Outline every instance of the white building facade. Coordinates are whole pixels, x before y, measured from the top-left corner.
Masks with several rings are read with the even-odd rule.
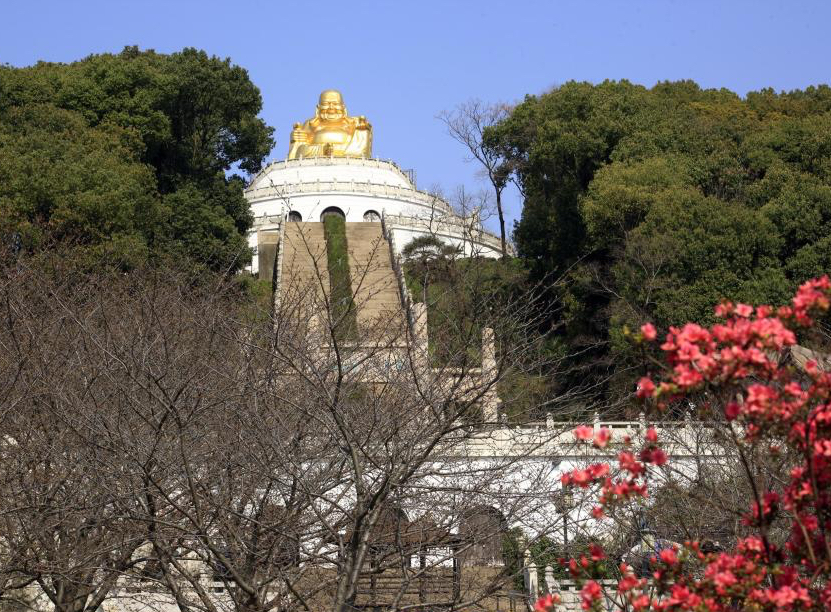
[[[342,214],[347,222],[380,222],[383,216],[397,253],[418,235],[433,235],[445,243],[457,246],[461,256],[494,258],[501,256],[500,239],[483,228],[477,210],[466,216],[459,215],[440,197],[417,189],[410,177],[393,162],[375,159],[340,157],[314,157],[273,162],[256,175],[244,192],[256,220],[249,234],[249,246],[256,250],[258,246],[258,232],[278,230],[282,222],[320,222],[324,213]],[[255,255],[251,271],[257,273],[258,265]]]

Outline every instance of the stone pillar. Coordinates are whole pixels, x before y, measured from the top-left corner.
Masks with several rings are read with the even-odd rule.
[[[554,576],[554,571],[552,565],[545,566],[545,586],[548,593],[555,593],[559,592],[559,586]]]
[[[533,561],[529,550],[526,550],[524,557],[524,568],[523,572],[524,576],[524,585],[526,590],[526,594],[531,598],[535,598],[539,595],[539,590],[537,570],[537,566]]]
[[[494,330],[491,328],[483,328],[482,333],[482,380],[485,385],[491,386],[482,398],[482,409],[484,423],[497,423],[499,416],[498,412],[499,402],[496,380],[498,375],[496,357],[494,337]]]
[[[414,335],[415,333],[413,352],[414,361],[417,371],[422,374],[426,374],[429,369],[429,341],[427,321],[427,305],[421,302],[412,304],[412,310],[414,322]]]
[[[274,276],[279,238],[279,232],[272,230],[258,230],[257,235],[258,278],[261,280],[272,281]]]

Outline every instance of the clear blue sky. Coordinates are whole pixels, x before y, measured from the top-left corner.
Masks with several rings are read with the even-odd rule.
[[[764,87],[787,90],[831,81],[831,3],[827,1],[720,0],[650,1],[488,1],[423,0],[379,2],[352,0],[305,2],[280,1],[236,3],[209,0],[123,1],[58,1],[5,2],[0,19],[0,61],[21,67],[41,60],[66,62],[99,52],[117,52],[127,44],[169,53],[190,45],[230,59],[248,69],[264,98],[263,118],[277,129],[274,158],[284,157],[292,122],[309,117],[321,89],[341,88],[351,114],[365,114],[375,127],[375,155],[417,170],[420,188],[441,184],[448,192],[459,184],[476,186],[475,167],[464,162],[464,150],[446,136],[436,114],[474,96],[487,101],[516,101],[571,79],[595,82],[623,78],[650,86],[659,80],[692,78],[705,87],[726,87],[741,94]],[[518,217],[520,204],[513,194],[509,216]]]

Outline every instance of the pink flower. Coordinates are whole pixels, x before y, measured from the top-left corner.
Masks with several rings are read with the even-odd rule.
[[[597,463],[589,466],[588,469],[593,479],[597,480],[604,477],[609,474],[610,469],[608,464],[604,463]]]
[[[829,308],[829,302],[828,293],[830,285],[828,276],[823,276],[822,278],[810,280],[801,285],[792,301],[793,305],[792,313],[798,324],[807,326],[812,324],[812,320],[808,314],[812,311],[827,311]]]
[[[592,608],[595,602],[601,597],[602,593],[600,585],[595,580],[589,580],[583,587],[580,592],[582,601],[581,606],[584,610],[588,610]]]
[[[644,399],[653,396],[655,391],[655,386],[652,380],[648,377],[643,377],[638,381],[636,396],[641,399]]]
[[[678,561],[676,553],[673,549],[665,549],[660,552],[660,558],[662,562],[668,565],[675,565]]]
[[[667,464],[667,455],[661,448],[647,448],[640,452],[640,459],[645,463],[661,466]]]
[[[647,323],[642,325],[640,329],[644,339],[648,341],[654,341],[657,337],[657,333],[656,329],[653,324]]]
[[[640,582],[629,570],[625,563],[622,567],[623,578],[620,579],[618,583],[618,590],[624,593],[638,587]],[[623,571],[624,566],[627,570]]]
[[[593,436],[594,432],[593,427],[587,425],[583,425],[578,427],[573,430],[573,434],[577,440],[590,440]]]
[[[759,538],[755,536],[751,536],[746,538],[738,543],[739,549],[743,551],[751,551],[757,553],[761,553],[764,549],[764,545],[763,541]]]
[[[817,455],[824,457],[831,457],[831,440],[826,439],[820,440],[814,443],[814,450]]]
[[[727,318],[732,314],[733,310],[733,305],[730,301],[725,301],[715,307],[715,315],[720,318]]]
[[[734,574],[730,571],[722,571],[714,573],[713,580],[717,588],[717,592],[721,595],[725,595],[728,589],[735,585],[738,581]]]
[[[713,398],[700,404],[703,411],[724,396],[723,412],[728,421],[742,418],[743,444],[760,452],[789,453],[796,461],[780,493],[766,492],[758,504],[750,500],[746,524],[758,527],[776,519],[789,524],[790,539],[780,546],[754,536],[739,541],[731,553],[706,555],[695,541],[684,543],[687,554],[704,564],[703,575],[687,575],[675,569],[682,560],[678,547],[658,552],[660,563],[653,572],[655,595],[644,592],[648,579],[636,579],[629,568],[622,566],[618,590],[632,610],[661,612],[689,612],[693,610],[730,610],[738,602],[753,609],[789,612],[818,608],[831,610],[831,585],[811,578],[827,574],[828,561],[825,541],[831,497],[825,493],[831,486],[831,375],[812,360],[800,369],[782,361],[783,349],[796,343],[795,329],[814,324],[812,317],[831,308],[831,280],[827,276],[802,284],[789,307],[775,308],[725,302],[716,309],[723,322],[708,328],[693,324],[670,328],[662,347],[666,360],[661,383],[644,376],[638,383],[638,398],[656,398],[657,407],[662,410],[670,400],[683,400],[706,386]],[[634,450],[629,437],[618,437],[626,443],[618,459],[621,474],[613,478],[608,465],[598,463],[562,476],[564,484],[601,484],[599,503],[591,512],[596,519],[638,497],[646,497],[652,483],[646,467],[665,465],[669,457],[659,445],[657,432],[650,427],[639,452]],[[592,440],[597,448],[605,448],[611,439],[611,431],[583,426],[574,431],[577,439]],[[597,607],[603,591],[595,581],[588,581],[581,591],[581,605],[586,610]],[[603,552],[595,548],[570,565],[574,577],[585,577],[591,562],[601,560]],[[643,340],[652,340],[658,333],[647,323],[640,329]],[[549,607],[535,612],[553,612]]]
[[[806,607],[811,605],[811,599],[807,590],[802,586],[791,586],[787,585],[777,589],[768,589],[766,594],[770,602],[774,604],[779,610],[789,610],[796,604],[805,604]]]
[[[686,388],[690,388],[698,386],[703,381],[703,377],[701,373],[685,364],[680,364],[675,367],[674,381],[679,387]]]
[[[594,446],[601,448],[605,448],[611,438],[611,430],[605,427],[600,429],[594,436]]]
[[[679,584],[674,584],[671,590],[671,598],[666,602],[670,605],[679,606],[683,606],[689,609],[695,609],[701,604],[701,597],[691,592],[689,588]]]
[[[559,604],[561,600],[560,596],[549,593],[537,599],[537,601],[534,608],[535,612],[549,612],[554,609],[555,605]]]
[[[625,470],[636,476],[644,472],[644,468],[643,464],[636,460],[634,455],[630,452],[624,451],[619,454],[618,458],[621,469]]]
[[[586,470],[574,470],[571,475],[573,483],[583,488],[587,487],[591,481],[591,477],[590,473]]]

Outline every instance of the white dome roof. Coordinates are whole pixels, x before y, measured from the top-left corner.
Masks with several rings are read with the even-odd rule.
[[[319,182],[323,183],[336,182],[392,186],[415,190],[414,186],[409,179],[394,163],[380,160],[356,158],[311,158],[272,162],[254,178],[246,190],[252,192],[258,189],[278,186],[286,192],[292,192],[291,186]]]
[[[394,163],[375,159],[330,157],[278,161],[271,163],[254,178],[244,192],[255,220],[253,229],[249,236],[250,246],[257,248],[257,231],[276,231],[283,221],[320,221],[327,212],[336,211],[342,214],[347,222],[376,222],[384,218],[396,252],[418,235],[429,234],[456,245],[468,255],[475,251],[486,256],[499,256],[499,239],[483,231],[476,212],[469,217],[462,218],[455,214],[448,203],[437,195],[419,191],[405,173]]]

